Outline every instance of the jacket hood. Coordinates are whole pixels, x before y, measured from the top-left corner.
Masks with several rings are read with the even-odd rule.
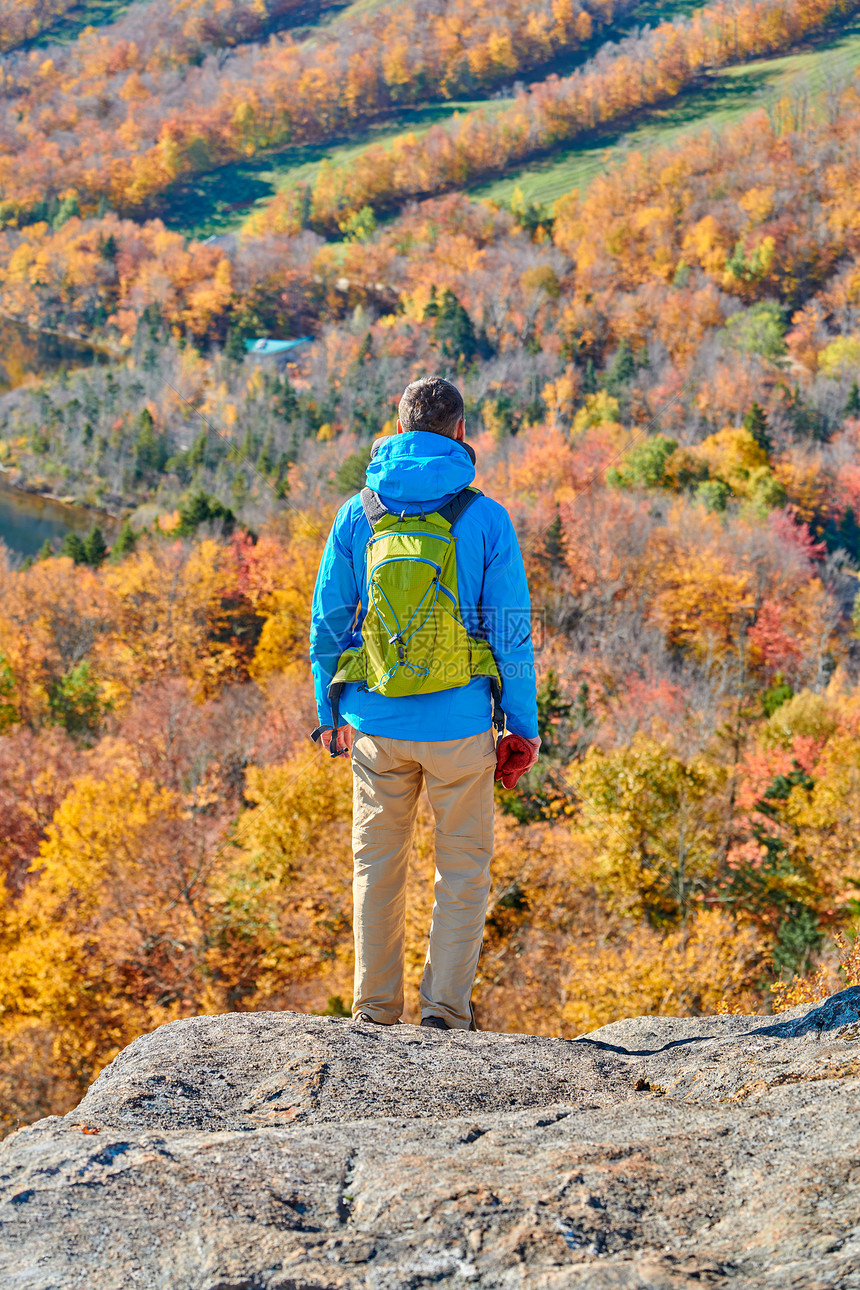
[[[469,445],[431,432],[413,431],[379,439],[374,443],[366,477],[368,486],[385,500],[410,504],[435,502],[454,494],[473,482],[475,475],[475,453]]]

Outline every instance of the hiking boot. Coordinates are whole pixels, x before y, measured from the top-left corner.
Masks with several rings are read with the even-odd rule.
[[[360,1012],[353,1017],[353,1023],[356,1024],[363,1022],[377,1026],[385,1027],[389,1025],[398,1024],[402,1024],[401,1022],[387,1023],[376,1021],[373,1017],[368,1014],[363,1012]]]
[[[443,1018],[436,1016],[429,1016],[421,1018],[420,1028],[429,1028],[446,1031],[450,1028]]]

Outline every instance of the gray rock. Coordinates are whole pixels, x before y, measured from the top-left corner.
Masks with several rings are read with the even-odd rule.
[[[0,1146],[0,1286],[43,1290],[78,1287],[189,1290],[389,1290],[425,1286],[662,1290],[689,1285],[860,1289],[860,987],[780,1017],[641,1018],[615,1023],[574,1041],[377,1026],[291,1014],[232,1014],[173,1023],[135,1041],[103,1072],[75,1112],[22,1129]]]
[[[630,1073],[611,1050],[570,1041],[488,1033],[439,1032],[412,1026],[384,1027],[347,1020],[282,1013],[251,1013],[199,1017],[169,1024],[135,1041],[105,1069],[74,1114],[107,1127],[177,1129],[249,1129],[293,1122],[340,1123],[394,1116],[445,1119],[478,1111],[503,1111],[591,1099],[605,1105],[628,1096]]]

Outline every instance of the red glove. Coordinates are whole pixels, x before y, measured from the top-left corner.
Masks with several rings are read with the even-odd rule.
[[[512,789],[516,786],[520,778],[537,762],[541,743],[540,738],[531,739],[509,733],[499,741],[496,751],[497,763],[495,779],[500,780],[505,788]]]

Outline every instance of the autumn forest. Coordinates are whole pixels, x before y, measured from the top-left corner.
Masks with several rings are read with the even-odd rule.
[[[700,7],[610,0],[408,0],[138,0],[133,4],[0,0],[0,318],[15,330],[0,399],[0,486],[73,503],[88,523],[30,554],[0,546],[0,1120],[3,1130],[70,1106],[121,1046],[164,1021],[201,1012],[287,1008],[345,1016],[352,1000],[350,769],[322,758],[307,737],[316,722],[307,655],[310,592],[335,509],[362,485],[373,439],[394,432],[398,397],[410,379],[439,371],[462,388],[480,486],[510,510],[532,588],[543,759],[515,791],[496,790],[498,850],[475,1004],[481,1027],[573,1036],[623,1015],[778,1011],[860,980],[860,197],[860,78],[835,63],[820,86],[795,83],[719,129],[695,126],[646,148],[625,147],[623,132],[666,106],[705,97],[727,71],[827,45],[858,17],[853,0],[718,0]],[[421,811],[410,880],[407,962],[413,1020],[432,897],[432,820]],[[532,176],[596,140],[607,144],[599,175],[549,203],[524,197]],[[36,333],[76,344],[77,360],[38,366],[26,355]],[[228,193],[215,235],[194,234],[213,182]],[[253,352],[258,339],[302,340],[282,361]],[[248,167],[276,176],[264,196],[238,187]],[[475,192],[497,177],[517,180],[505,202]]]

